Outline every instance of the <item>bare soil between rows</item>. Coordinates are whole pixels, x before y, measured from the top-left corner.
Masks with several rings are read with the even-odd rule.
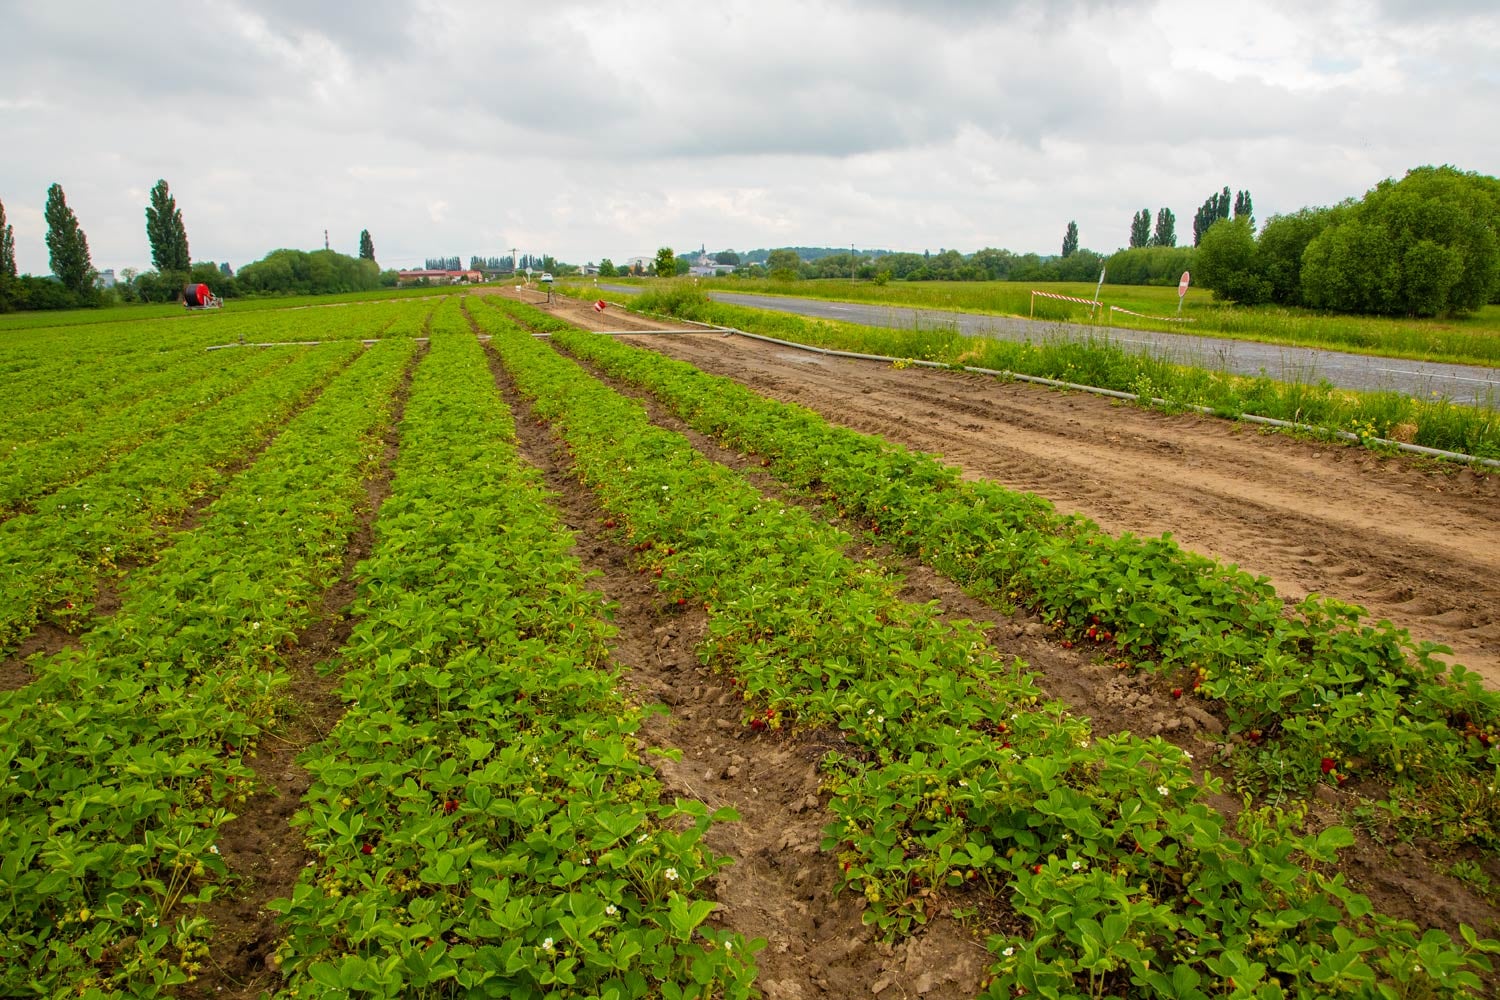
[[[1110,532],[1154,536],[1170,532],[1180,545],[1266,577],[1287,600],[1316,593],[1364,607],[1374,620],[1387,619],[1419,639],[1440,643],[1493,687],[1500,687],[1500,478],[1464,467],[1292,437],[1206,416],[1166,414],[1077,392],[1063,392],[966,373],[896,368],[887,364],[824,356],[737,336],[702,334],[629,337],[630,342],[738,381],[764,396],[806,406],[831,421],[939,456],[970,476],[1047,497],[1062,511],[1083,514]],[[546,308],[590,330],[690,329],[556,297]]]

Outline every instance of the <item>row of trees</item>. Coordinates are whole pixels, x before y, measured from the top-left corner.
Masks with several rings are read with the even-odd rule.
[[[1237,191],[1231,203],[1230,188],[1226,185],[1222,191],[1211,195],[1197,211],[1194,218],[1194,246],[1200,246],[1202,238],[1213,225],[1220,221],[1229,219],[1232,203],[1234,219],[1246,219],[1249,226],[1253,229],[1254,222],[1251,196],[1248,191]]]
[[[1247,304],[1272,303],[1348,312],[1418,316],[1459,315],[1500,300],[1500,179],[1447,166],[1413,168],[1400,180],[1386,179],[1357,202],[1351,199],[1331,207],[1312,207],[1270,219],[1257,237],[1249,210],[1233,219],[1220,219],[1205,232],[1198,249],[1198,280],[1220,298]]]
[[[5,221],[4,205],[0,202],[0,312],[21,309],[65,308],[94,304],[98,298],[87,239],[58,184],[49,186],[44,212],[48,229],[46,239],[51,267],[56,280],[17,274],[13,226]]]
[[[477,255],[469,256],[468,270],[497,271],[530,270],[560,273],[564,267],[551,255],[520,254],[518,258],[510,255],[482,257]],[[461,256],[425,258],[424,267],[429,270],[442,270],[455,271],[463,269]],[[513,262],[518,263],[518,267],[513,267]]]
[[[1154,232],[1152,225],[1152,216],[1150,210],[1144,208],[1133,216],[1130,233],[1129,248],[1136,249],[1151,247],[1161,247],[1170,248],[1176,246],[1175,223],[1175,215],[1170,209],[1163,207],[1156,214]]]
[[[354,259],[332,252],[277,251],[256,265],[247,265],[251,280],[238,280],[227,263],[192,262],[183,216],[165,179],[159,179],[151,190],[145,211],[147,240],[154,270],[139,272],[126,268],[115,286],[114,297],[127,302],[168,302],[179,299],[186,284],[209,283],[220,297],[233,297],[246,292],[312,292],[361,290],[381,283],[394,284],[394,275],[381,282],[371,233],[362,229],[359,239],[359,267],[350,267]],[[0,311],[80,307],[102,304],[106,298],[99,289],[86,238],[58,183],[49,187],[44,214],[47,224],[46,240],[53,279],[17,274],[13,227],[5,222],[4,204],[0,202]],[[296,253],[306,260],[291,260]]]

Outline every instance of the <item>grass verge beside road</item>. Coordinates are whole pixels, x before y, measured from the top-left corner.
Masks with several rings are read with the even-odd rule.
[[[692,287],[677,286],[642,294],[630,303],[633,308],[823,347],[1015,372],[1165,399],[1169,406],[1205,406],[1228,418],[1251,414],[1353,433],[1363,440],[1390,439],[1485,458],[1500,458],[1500,410],[1459,405],[1442,400],[1420,400],[1394,392],[1360,393],[1320,384],[1277,382],[1267,377],[1249,378],[1220,371],[1180,366],[1101,342],[1014,343],[961,335],[950,329],[901,330],[819,320],[717,303]]]

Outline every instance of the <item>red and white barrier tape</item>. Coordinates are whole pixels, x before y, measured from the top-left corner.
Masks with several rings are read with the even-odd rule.
[[[1140,313],[1112,305],[1110,308],[1111,312],[1117,312],[1132,316],[1166,322],[1191,322],[1195,321],[1195,317],[1176,317],[1158,316]]]
[[[1037,290],[1032,290],[1030,295],[1082,304],[1090,306],[1096,306],[1100,304],[1096,301]]]

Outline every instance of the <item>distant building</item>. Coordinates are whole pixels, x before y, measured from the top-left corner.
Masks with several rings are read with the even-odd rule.
[[[732,273],[734,269],[733,265],[719,264],[706,254],[702,254],[690,265],[689,274],[694,277],[714,277],[719,275]]]
[[[429,284],[448,284],[480,283],[486,279],[480,270],[460,270],[418,269],[420,270],[397,271],[397,286],[413,285],[425,281]]]
[[[96,285],[102,289],[110,289],[116,286],[116,277],[113,269],[105,269],[97,272]]]
[[[638,270],[643,273],[649,270],[654,264],[655,260],[655,256],[634,256],[626,259],[622,267],[626,272],[633,273]]]

